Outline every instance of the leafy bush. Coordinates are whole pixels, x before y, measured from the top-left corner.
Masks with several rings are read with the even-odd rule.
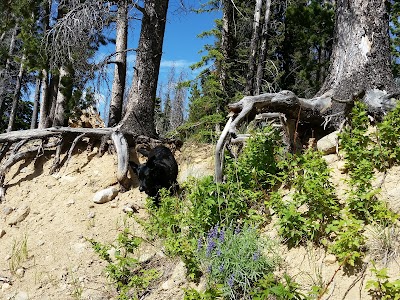
[[[372,140],[370,134],[367,133],[369,122],[366,107],[366,105],[357,101],[351,113],[350,126],[346,127],[342,134],[340,134],[341,144],[345,154],[346,164],[350,177],[348,183],[351,188],[348,193],[347,205],[350,213],[354,215],[357,219],[362,219],[369,223],[375,220],[393,220],[395,216],[387,209],[386,205],[377,199],[376,195],[378,191],[373,189],[372,184],[375,168],[382,168],[386,165],[381,161],[386,155],[386,159],[394,158],[393,153],[393,147],[396,147],[395,136],[399,139],[400,129],[398,133],[393,121],[398,115],[398,111],[391,114],[389,118],[382,123],[381,128],[385,138],[389,139],[388,143],[384,142],[378,135],[376,139],[381,142],[378,144]]]
[[[230,227],[216,225],[207,232],[207,236],[198,240],[198,257],[204,271],[207,275],[210,287],[220,284],[224,295],[233,299],[243,298],[244,299],[250,299],[250,295],[253,285],[266,273],[272,272],[278,264],[280,259],[275,252],[275,248],[276,244],[271,240],[261,239],[257,231],[253,228],[249,226],[245,226],[241,229],[238,227],[228,226]]]
[[[366,287],[370,295],[372,296],[374,300],[396,300],[400,299],[400,279],[398,279],[393,281],[389,281],[389,277],[387,274],[387,270],[386,268],[379,270],[374,266],[371,270],[374,274],[377,280],[368,280]]]
[[[346,218],[348,219],[335,220],[332,224],[327,227],[327,233],[334,233],[336,237],[333,243],[328,246],[329,250],[336,255],[340,264],[346,264],[354,267],[355,266],[360,263],[365,254],[365,236],[362,234],[364,230],[364,222],[353,218]]]
[[[108,262],[108,264],[105,269],[107,276],[115,283],[118,294],[118,299],[124,300],[127,299],[139,299],[140,293],[148,287],[152,280],[159,278],[159,273],[154,269],[143,269],[140,265],[139,261],[131,256],[138,247],[142,241],[140,238],[133,236],[126,227],[117,237],[115,245],[102,244],[92,239],[87,240],[91,243],[94,250],[101,258]],[[115,247],[115,257],[111,257],[109,250]]]
[[[278,172],[277,157],[280,151],[278,140],[280,140],[278,132],[271,127],[267,126],[262,130],[255,131],[247,141],[237,160],[232,159],[227,157],[227,164],[225,172],[227,177],[227,181],[240,183],[244,189],[269,189],[273,183],[273,177]]]
[[[311,150],[307,150],[304,154],[291,156],[286,160],[284,169],[291,175],[287,179],[295,190],[291,200],[285,203],[278,193],[272,194],[269,205],[273,206],[279,217],[279,233],[287,242],[290,247],[295,246],[302,242],[309,240],[320,244],[322,238],[326,235],[326,229],[333,221],[338,219],[341,207],[333,186],[330,181],[330,174],[326,162],[322,157],[321,153]]]
[[[299,284],[294,281],[289,275],[285,274],[283,276],[283,282],[278,280],[271,272],[257,282],[256,287],[252,293],[252,299],[255,300],[274,299],[301,300],[312,299],[301,292]]]

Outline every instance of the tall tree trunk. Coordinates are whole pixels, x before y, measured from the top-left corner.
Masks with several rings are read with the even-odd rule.
[[[220,66],[221,70],[220,72],[221,84],[225,92],[227,93],[227,89],[228,71],[230,60],[232,56],[232,37],[233,15],[234,11],[233,9],[233,5],[231,0],[223,0],[222,34],[221,39],[221,51],[225,59],[225,63]]]
[[[264,74],[265,63],[267,58],[267,51],[268,37],[267,35],[270,16],[271,10],[271,0],[266,0],[265,9],[264,22],[261,35],[261,40],[260,44],[259,56],[256,75],[255,82],[255,90],[254,94],[259,95],[262,91],[262,82]]]
[[[154,112],[158,78],[161,59],[168,5],[169,0],[149,0],[145,2],[145,7],[140,9],[143,14],[141,29],[133,80],[128,99],[126,113],[122,121],[122,130],[136,134],[142,134],[151,137],[155,136]]]
[[[47,69],[43,69],[42,71],[41,86],[40,115],[39,126],[37,126],[41,129],[47,128],[49,125],[47,122],[50,108],[49,85],[49,75]]]
[[[252,95],[254,92],[254,81],[256,65],[256,58],[258,51],[258,46],[260,38],[260,19],[262,7],[262,0],[256,0],[256,4],[255,8],[253,24],[253,32],[250,45],[250,52],[248,65],[247,82],[245,89],[245,95]]]
[[[68,68],[62,65],[59,70],[59,78],[58,91],[57,93],[55,109],[53,121],[53,126],[63,126],[65,118],[65,110],[68,100],[71,96],[70,92],[71,90],[70,83],[68,79],[72,76]]]
[[[37,124],[39,108],[40,95],[41,83],[40,73],[37,77],[36,81],[34,99],[34,103],[32,115],[31,124],[30,129],[34,129],[37,128]]]
[[[5,98],[5,91],[10,74],[9,73],[12,60],[14,54],[16,38],[18,30],[18,24],[17,22],[12,31],[12,36],[11,36],[9,48],[8,55],[4,68],[0,73],[0,115],[3,115],[4,111],[3,110],[3,102]]]
[[[7,129],[7,133],[13,130],[17,109],[17,105],[21,94],[21,90],[22,82],[24,74],[24,70],[25,54],[21,59],[20,67],[18,75],[14,94],[13,99],[12,106],[10,114],[9,121]]]
[[[48,97],[49,107],[50,109],[46,119],[46,128],[49,127],[53,126],[53,124],[55,113],[59,88],[58,89],[60,77],[59,75],[55,75],[53,74],[50,79],[50,81],[48,89]]]
[[[49,78],[48,61],[46,57],[46,67],[41,70],[41,89],[40,96],[41,94],[40,105],[40,117],[38,126],[40,129],[49,128],[49,117],[51,102],[50,103]],[[52,4],[52,0],[47,0],[49,1],[43,3],[43,9],[42,28],[44,33],[46,33],[50,26],[50,12]]]
[[[117,26],[116,31],[116,50],[115,61],[114,76],[112,88],[111,101],[110,105],[109,114],[108,126],[111,127],[116,125],[120,122],[122,118],[122,114],[123,100],[125,90],[126,70],[127,65],[126,63],[127,59],[127,55],[126,51],[127,47],[128,25],[128,4],[126,0],[121,0],[119,3],[116,22]]]
[[[371,89],[377,89],[389,91],[393,91],[395,87],[391,70],[390,51],[389,34],[388,36],[389,17],[385,1],[363,0],[336,0],[336,11],[335,36],[331,61],[330,71],[318,95],[321,95],[328,91],[332,92],[333,98],[344,100],[351,98],[353,95]]]

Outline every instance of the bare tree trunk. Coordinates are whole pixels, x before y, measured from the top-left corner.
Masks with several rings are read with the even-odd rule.
[[[171,106],[172,106],[171,113],[171,129],[174,130],[178,127],[183,124],[184,118],[184,111],[186,95],[187,90],[184,86],[180,85],[185,81],[185,75],[183,71],[182,71],[179,76],[177,83],[175,86],[174,98],[172,103]]]
[[[41,85],[41,81],[40,74],[39,74],[36,80],[35,92],[34,97],[34,103],[32,116],[30,129],[34,129],[37,128],[37,124],[39,108],[40,94]]]
[[[255,8],[253,24],[253,33],[250,45],[250,52],[248,65],[247,82],[245,89],[245,95],[252,95],[254,92],[254,81],[256,65],[256,58],[260,36],[260,19],[262,7],[262,0],[256,0],[256,4]]]
[[[126,70],[127,64],[126,66],[127,55],[126,51],[127,47],[128,21],[128,5],[126,0],[121,0],[118,5],[117,19],[116,21],[117,25],[116,32],[116,47],[115,64],[114,75],[109,113],[108,126],[111,127],[116,125],[120,122],[122,118],[122,114],[123,100],[125,90]]]
[[[271,8],[271,0],[266,0],[264,22],[261,35],[261,41],[258,64],[257,66],[257,70],[255,82],[255,95],[259,95],[262,91],[262,80],[264,75],[265,61],[266,63],[267,53],[267,49],[268,39],[267,35],[270,16]]]
[[[5,89],[7,84],[6,81],[7,81],[9,77],[9,73],[13,55],[14,54],[16,37],[18,30],[18,23],[17,23],[14,28],[12,32],[8,54],[8,55],[4,69],[0,72],[0,115],[3,115],[4,111],[3,110],[3,102],[5,98]]]
[[[220,68],[221,68],[221,84],[225,92],[227,91],[227,83],[228,75],[227,73],[228,65],[232,56],[232,36],[233,12],[233,6],[231,0],[223,0],[223,16],[222,20],[223,24],[222,26],[221,47],[221,51],[225,60],[225,64],[222,64]]]
[[[155,99],[156,95],[159,70],[161,60],[167,12],[169,0],[147,0],[145,4],[144,8],[139,8],[143,14],[140,38],[137,53],[136,65],[132,84],[128,99],[126,113],[122,121],[122,130],[126,132],[131,132],[146,135],[153,138],[156,134],[155,130],[154,117]]]
[[[394,91],[394,83],[391,68],[389,34],[388,36],[389,17],[385,1],[361,0],[337,0],[336,6],[335,38],[333,48],[330,71],[318,95],[321,95],[331,89],[334,98],[341,99],[349,99],[355,94],[371,89],[377,89],[389,91]]]
[[[37,126],[41,129],[48,128],[47,119],[49,113],[50,105],[49,98],[50,100],[49,93],[48,73],[46,69],[42,70],[41,88],[40,115],[39,126]]]
[[[69,87],[66,86],[66,80],[70,75],[70,73],[67,67],[63,66],[59,68],[59,76],[58,91],[57,93],[55,109],[53,121],[53,126],[62,126],[64,125],[65,113],[65,109],[68,99],[70,95],[68,93]]]
[[[18,75],[14,94],[13,99],[8,126],[7,128],[7,132],[9,132],[13,130],[16,114],[17,109],[17,105],[21,94],[21,89],[22,81],[24,73],[24,70],[25,54],[21,59],[20,67]]]
[[[55,113],[59,88],[58,89],[59,83],[59,75],[55,75],[53,74],[50,79],[48,98],[50,110],[47,116],[46,124],[46,128],[49,127],[53,126],[53,124]]]

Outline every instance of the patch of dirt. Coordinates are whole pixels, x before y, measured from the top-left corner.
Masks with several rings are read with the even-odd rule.
[[[52,153],[48,153],[34,162],[17,164],[8,173],[6,179],[7,188],[5,201],[0,204],[0,299],[62,299],[94,299],[99,300],[116,298],[115,289],[106,278],[104,271],[106,264],[93,250],[87,239],[92,239],[104,243],[111,243],[125,226],[129,226],[133,234],[146,239],[145,229],[132,218],[128,218],[123,210],[127,206],[133,206],[137,211],[136,218],[146,219],[147,215],[145,207],[146,196],[135,188],[123,193],[119,193],[115,199],[103,204],[95,204],[92,200],[95,192],[116,184],[116,156],[106,154],[102,157],[97,157],[95,148],[91,153],[81,151],[73,156],[67,167],[63,167],[56,175],[48,175],[53,162]],[[295,280],[306,287],[316,284],[331,282],[325,299],[370,299],[365,290],[365,284],[370,275],[369,265],[364,276],[345,274],[334,258],[323,250],[311,246],[288,249],[283,245],[280,250],[284,260],[281,272],[286,272],[295,277]],[[159,241],[143,242],[138,252],[139,260],[152,265],[162,274],[161,278],[143,295],[143,299],[183,299],[183,288],[197,287],[185,279],[185,268],[180,260],[167,257]],[[176,155],[180,169],[178,181],[182,182],[191,176],[200,177],[213,174],[213,147],[208,145],[187,144]],[[400,168],[393,168],[386,176],[380,197],[389,201],[394,208],[399,208],[400,196],[398,189],[400,181]],[[326,158],[332,170],[332,181],[338,188],[338,193],[342,198],[346,188],[343,180],[346,176],[342,163],[335,155]],[[399,264],[393,259],[388,266],[390,275],[394,278],[400,274]],[[262,233],[277,239],[277,230],[272,223]],[[30,208],[28,214],[14,225],[8,225],[26,207]],[[27,259],[18,260],[23,254],[27,255]],[[370,238],[379,240],[379,234]]]

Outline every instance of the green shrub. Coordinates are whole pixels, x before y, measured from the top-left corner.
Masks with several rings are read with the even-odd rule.
[[[389,277],[387,274],[387,270],[386,268],[379,270],[375,266],[370,270],[374,273],[376,280],[368,280],[366,287],[370,295],[371,295],[374,300],[400,300],[400,279],[395,280],[393,281],[389,281]]]
[[[203,271],[207,276],[210,286],[220,285],[224,296],[234,299],[242,298],[245,299],[250,299],[250,294],[254,284],[266,273],[272,272],[279,263],[280,259],[276,252],[276,244],[270,240],[260,238],[259,233],[253,228],[249,226],[245,226],[242,228],[230,226],[229,227],[216,225],[210,229],[206,236],[198,240],[198,258],[202,265]]]
[[[301,300],[312,299],[301,292],[299,284],[294,281],[289,275],[285,274],[283,276],[283,280],[279,281],[271,272],[257,282],[256,287],[252,293],[252,299],[255,300],[276,299],[295,300]]]
[[[274,175],[278,172],[277,159],[280,152],[279,141],[280,139],[277,131],[268,126],[262,130],[258,130],[252,133],[251,137],[247,140],[245,145],[237,160],[227,157],[226,158],[227,161],[225,171],[227,182],[237,182],[241,184],[244,189],[269,189],[274,182]]]
[[[326,235],[326,229],[333,221],[338,219],[341,207],[333,186],[330,181],[330,174],[326,162],[322,157],[321,153],[309,150],[303,154],[299,155],[290,156],[286,163],[285,169],[291,175],[285,179],[295,190],[291,200],[284,202],[281,196],[276,193],[272,194],[270,202],[266,204],[272,206],[279,216],[279,233],[287,242],[290,247],[295,246],[304,241],[312,241],[319,244]]]
[[[142,268],[138,260],[132,256],[134,252],[139,246],[142,240],[140,238],[133,236],[126,227],[118,236],[114,245],[104,245],[92,239],[87,240],[91,243],[94,250],[101,258],[108,262],[108,264],[105,268],[105,271],[110,280],[114,283],[118,292],[118,299],[124,300],[127,299],[139,299],[141,292],[145,290],[153,280],[158,278],[160,275],[156,269],[146,269]],[[115,258],[110,257],[108,250],[115,248]]]

